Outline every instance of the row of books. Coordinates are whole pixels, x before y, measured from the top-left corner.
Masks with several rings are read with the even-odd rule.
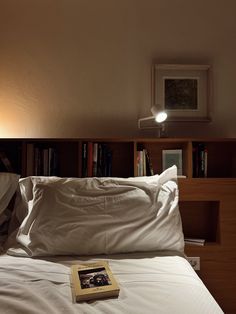
[[[206,148],[204,143],[194,143],[193,146],[193,177],[207,177],[207,169],[208,155],[207,148]]]
[[[26,170],[27,176],[35,175],[38,176],[54,176],[58,175],[58,158],[57,153],[55,149],[51,147],[43,148],[35,146],[31,143],[27,143],[27,161]]]
[[[111,150],[106,144],[94,142],[84,142],[82,148],[82,176],[85,177],[105,177],[112,176],[112,152]]]
[[[138,176],[147,176],[154,175],[154,172],[150,157],[147,150],[146,149],[142,149],[137,151],[137,172]]]

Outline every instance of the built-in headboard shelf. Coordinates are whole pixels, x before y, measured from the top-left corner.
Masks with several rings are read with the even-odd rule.
[[[0,167],[0,171],[13,171],[23,176],[36,175],[55,175],[63,177],[80,177],[88,175],[87,167],[90,167],[90,175],[96,176],[101,175],[124,177],[136,176],[141,173],[147,174],[163,172],[163,151],[177,151],[176,158],[180,158],[181,173],[185,178],[178,179],[180,195],[180,208],[185,236],[191,238],[205,238],[205,245],[186,245],[185,253],[190,256],[199,256],[201,260],[201,268],[199,274],[209,289],[226,313],[236,313],[236,300],[234,295],[236,290],[236,155],[236,139],[192,138],[165,138],[151,139],[145,138],[97,139],[78,138],[80,139],[0,139]],[[93,173],[93,167],[96,162],[94,169],[99,168],[99,172]],[[94,150],[97,146],[98,151],[94,155]],[[145,161],[139,162],[142,155]]]

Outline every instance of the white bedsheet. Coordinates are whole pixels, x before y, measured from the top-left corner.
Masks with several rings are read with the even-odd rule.
[[[95,314],[99,313],[104,314],[137,314],[162,313],[173,314],[177,313],[184,314],[211,314],[223,313],[219,306],[185,259],[179,256],[158,256],[151,253],[146,255],[136,254],[96,258],[92,260],[108,260],[110,267],[120,286],[120,294],[118,298],[79,303],[73,302],[70,284],[70,265],[86,260],[86,258],[77,259],[73,257],[60,257],[48,259],[34,259],[4,255],[0,256],[0,314],[67,314],[74,313]]]

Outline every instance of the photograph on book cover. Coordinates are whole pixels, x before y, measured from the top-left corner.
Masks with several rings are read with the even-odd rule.
[[[107,262],[103,261],[100,261],[89,264],[85,263],[85,264],[72,265],[71,268],[72,274],[73,290],[74,296],[76,301],[83,301],[108,297],[117,297],[119,294],[119,288],[118,284],[115,279]]]
[[[104,267],[100,267],[98,268],[82,270],[78,271],[79,281],[80,279],[80,284],[82,289],[91,288],[102,286],[110,285],[112,284],[110,279]]]
[[[153,105],[160,106],[168,113],[168,120],[179,121],[209,121],[209,106],[211,101],[210,80],[210,65],[191,65],[169,64],[154,64],[152,74],[152,98]]]

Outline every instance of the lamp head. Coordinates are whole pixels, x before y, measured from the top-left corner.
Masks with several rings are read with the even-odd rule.
[[[152,106],[151,109],[151,111],[154,117],[155,117],[155,121],[158,123],[160,123],[164,122],[167,118],[167,113],[163,110],[159,108],[156,106]]]
[[[162,124],[167,118],[167,113],[160,107],[155,105],[151,107],[152,116],[150,116],[143,118],[138,119],[138,128],[141,129],[146,129],[159,128],[163,128],[163,124]]]

